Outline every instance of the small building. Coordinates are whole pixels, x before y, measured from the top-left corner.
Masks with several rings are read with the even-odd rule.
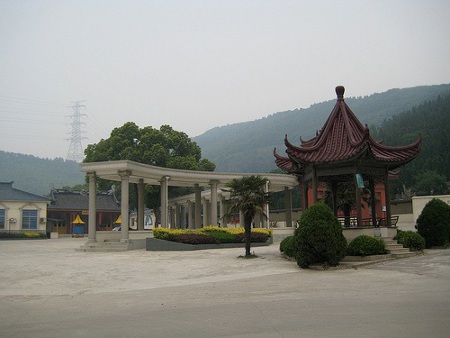
[[[53,189],[51,192],[51,201],[48,207],[48,221],[51,225],[51,231],[61,234],[87,234],[89,227],[89,193],[86,191],[72,191]],[[117,221],[121,213],[120,204],[116,198],[112,190],[107,192],[96,192],[96,223],[95,228],[99,231],[108,231],[117,225]]]
[[[18,232],[22,231],[45,232],[47,223],[47,206],[49,199],[44,197],[20,190],[13,187],[13,181],[9,182],[0,182],[0,231],[13,231]]]

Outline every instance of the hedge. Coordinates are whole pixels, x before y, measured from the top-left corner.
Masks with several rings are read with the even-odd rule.
[[[376,238],[371,236],[365,235],[360,235],[351,241],[347,248],[347,254],[351,256],[357,256],[380,255],[386,253],[385,244],[384,240],[380,238]]]
[[[201,229],[177,229],[155,228],[153,232],[154,237],[159,239],[179,242],[191,244],[209,244],[216,243],[214,244],[231,243],[243,243],[245,240],[245,232],[244,228],[221,228],[213,226],[209,226]],[[251,241],[254,243],[265,243],[272,235],[271,230],[265,229],[252,229],[251,236]]]
[[[404,248],[408,248],[412,251],[420,251],[424,249],[426,244],[425,239],[419,234],[415,232],[411,231],[406,231],[398,230],[397,235],[394,239],[396,239],[398,243],[403,245]]]
[[[322,263],[332,266],[336,266],[345,255],[347,243],[343,233],[342,227],[330,208],[324,202],[318,202],[313,205],[304,211],[301,216],[298,227],[295,231],[294,236],[295,257],[298,265],[302,268],[306,268],[310,265],[316,263]]]
[[[417,219],[418,233],[425,238],[427,248],[434,246],[447,246],[450,241],[450,206],[443,201],[435,198],[428,202]]]
[[[285,238],[280,242],[280,252],[284,253],[285,255],[289,257],[293,257],[295,256],[294,249],[294,237],[293,235]]]

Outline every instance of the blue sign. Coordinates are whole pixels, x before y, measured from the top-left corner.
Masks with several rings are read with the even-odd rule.
[[[361,174],[357,173],[356,176],[357,184],[358,188],[362,188],[360,189],[364,188],[364,182],[363,178]]]

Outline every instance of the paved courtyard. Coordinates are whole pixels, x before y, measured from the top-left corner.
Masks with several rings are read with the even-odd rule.
[[[142,250],[113,253],[94,253],[74,252],[86,239],[63,238],[55,240],[0,241],[0,337],[448,337],[450,333],[450,250],[431,250],[424,255],[352,269],[303,270],[281,256],[277,244],[251,249],[260,257],[255,259],[237,258],[244,253],[244,249],[230,249],[187,252],[149,252]]]

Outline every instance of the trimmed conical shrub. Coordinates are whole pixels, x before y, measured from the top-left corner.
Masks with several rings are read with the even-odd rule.
[[[342,232],[342,228],[340,224],[330,208],[322,202],[318,202],[303,212],[299,222],[299,225],[295,232],[294,237],[295,257],[299,266],[305,268],[314,263],[323,263],[332,266],[338,265],[339,261],[344,257],[347,244],[346,240]]]
[[[434,246],[446,246],[450,241],[450,206],[443,201],[435,198],[428,202],[425,206],[417,220],[418,232],[421,236],[425,238],[427,248]]]

